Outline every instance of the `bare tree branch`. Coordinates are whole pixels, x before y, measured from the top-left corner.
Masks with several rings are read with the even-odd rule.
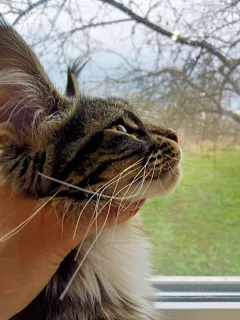
[[[14,26],[20,22],[20,21],[23,17],[34,9],[35,9],[40,6],[47,3],[50,0],[39,0],[39,1],[33,4],[30,4],[28,8],[20,13],[16,19],[14,21],[12,25],[13,26]]]
[[[124,90],[124,86],[132,89],[141,99],[156,102],[159,109],[166,110],[172,115],[177,111],[175,117],[185,115],[194,116],[204,111],[212,117],[223,116],[230,118],[239,124],[239,115],[237,110],[237,102],[240,97],[239,54],[239,32],[238,23],[240,19],[239,0],[216,0],[219,5],[214,5],[211,0],[199,1],[189,0],[188,9],[185,10],[184,0],[179,0],[178,5],[172,0],[152,0],[144,4],[136,0],[87,0],[83,4],[76,0],[3,0],[5,8],[4,12],[15,18],[13,25],[17,25],[24,18],[24,31],[41,57],[54,56],[55,65],[62,70],[66,70],[66,64],[75,56],[80,55],[86,58],[103,52],[107,56],[115,55],[112,69],[101,64],[101,76],[85,81],[88,85],[92,84],[97,89],[107,91],[113,87],[114,92]],[[100,29],[112,36],[112,44],[97,34],[96,29]],[[88,6],[95,9],[90,11],[85,11],[85,5],[88,1]],[[97,58],[89,64],[98,65]],[[120,49],[115,48],[114,43],[121,44]],[[113,28],[117,25],[123,24],[123,28]],[[149,58],[144,64],[146,51]],[[62,25],[61,18],[67,23]],[[125,41],[129,42],[125,50]],[[191,11],[189,15],[189,5],[191,5]],[[30,27],[29,21],[33,23]]]
[[[118,19],[120,20],[116,20],[96,23],[90,23],[86,25],[81,26],[81,27],[59,33],[58,34],[51,37],[48,36],[48,40],[54,40],[58,39],[62,37],[65,39],[69,36],[70,36],[78,32],[93,28],[102,27],[109,25],[111,25],[126,22],[130,22],[133,20],[129,19]],[[44,39],[41,40],[34,43],[35,46],[40,44],[41,43],[46,41],[45,37]]]
[[[171,38],[174,34],[171,32],[157,25],[150,21],[146,18],[140,16],[131,10],[121,3],[118,2],[114,0],[97,0],[106,3],[116,8],[125,13],[137,22],[142,24],[146,26],[152,30],[161,34],[169,38]],[[217,57],[225,65],[231,68],[235,67],[240,64],[240,58],[239,61],[233,61],[224,56],[219,50],[205,40],[200,41],[198,40],[191,40],[191,39],[180,36],[178,36],[176,40],[178,42],[182,44],[194,47],[199,47],[205,49],[212,54]]]

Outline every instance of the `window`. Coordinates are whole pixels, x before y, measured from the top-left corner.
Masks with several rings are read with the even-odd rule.
[[[18,30],[22,32],[35,49],[54,81],[63,90],[65,83],[62,70],[66,70],[66,63],[81,55],[83,63],[91,57],[80,76],[81,87],[84,91],[102,95],[118,95],[130,98],[146,116],[150,116],[163,125],[170,127],[177,131],[184,156],[182,182],[175,192],[163,198],[149,200],[140,212],[151,244],[151,260],[153,268],[153,277],[152,281],[158,290],[156,309],[165,310],[170,319],[236,319],[240,318],[238,310],[226,311],[240,308],[240,243],[239,239],[240,229],[240,99],[240,41],[239,34],[240,12],[240,2],[236,0],[186,0],[140,1],[134,0],[96,1],[92,0],[82,1],[13,1],[0,4],[0,9]],[[221,309],[221,311],[207,310],[193,315],[193,309]],[[180,310],[177,318],[169,310]]]

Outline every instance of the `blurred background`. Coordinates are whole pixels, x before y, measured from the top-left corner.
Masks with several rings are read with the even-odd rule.
[[[240,85],[240,0],[234,0],[55,0],[1,0],[0,11],[12,26],[14,26],[34,49],[57,88],[64,93],[67,66],[78,58],[84,62],[89,60],[80,75],[81,90],[87,94],[109,96],[119,96],[129,99],[148,116],[163,125],[174,128],[178,133],[184,154],[182,183],[174,193],[162,199],[150,200],[142,209],[142,216],[146,231],[152,244],[151,256],[154,274],[190,276],[207,275],[221,276],[228,275],[240,275]]]

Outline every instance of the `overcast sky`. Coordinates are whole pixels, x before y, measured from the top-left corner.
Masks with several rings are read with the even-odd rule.
[[[132,58],[132,63],[135,63],[133,52],[134,45],[142,44],[142,51],[139,59],[142,67],[149,71],[154,70],[157,51],[157,47],[151,47],[143,41],[147,33],[155,34],[145,27],[138,25],[133,38],[129,37],[133,23],[129,22],[123,23],[102,28],[92,28],[91,31],[92,44],[93,48],[102,48],[94,51],[91,55],[91,60],[84,69],[81,75],[81,80],[85,82],[93,81],[98,81],[105,76],[102,70],[108,71],[108,75],[114,77],[117,72],[121,72],[123,65],[122,60],[112,53],[107,52],[107,50]],[[170,9],[168,0],[162,0],[161,5],[157,10],[153,10],[149,16],[150,21],[156,21],[161,18],[159,24],[163,27],[172,32],[178,30],[182,36],[189,36],[193,39],[202,35],[207,29],[211,30],[211,20],[199,29],[193,27],[203,11],[207,17],[208,12],[208,8],[220,7],[222,1],[218,0],[170,0],[177,14],[181,16],[181,23],[174,23],[174,10]],[[83,20],[82,22],[72,20],[67,12],[62,12],[59,16],[56,25],[58,32],[65,32],[71,30],[74,24],[78,23],[77,27],[87,24],[91,19],[97,15],[98,17],[94,22],[114,20],[128,18],[125,14],[115,9],[108,10],[108,14],[103,10],[99,10],[99,5],[100,1],[94,0],[72,0],[72,10],[75,17],[81,16]],[[43,20],[40,26],[39,9],[35,14],[25,17],[16,27],[18,30],[30,44],[39,40],[41,36],[49,32],[50,26],[47,19]],[[46,55],[40,58],[55,85],[63,91],[66,80],[66,74],[60,71],[57,63],[55,54],[49,49]],[[68,45],[68,57],[76,58],[87,50],[83,32],[78,32],[74,39],[76,45]],[[135,0],[139,7],[135,6],[133,10],[142,15],[146,13],[150,0]],[[176,65],[172,58],[168,53],[165,46],[161,63],[166,66]],[[49,9],[47,15],[52,19],[56,14],[56,9]],[[191,31],[187,29],[183,30],[181,26],[185,24],[191,25]],[[16,17],[9,15],[8,14],[7,18],[11,24]],[[60,0],[52,0],[48,2],[59,5]],[[35,50],[38,55],[41,51],[41,48],[36,46]],[[0,3],[0,12],[4,12],[4,6]],[[85,90],[92,87],[89,85],[85,85]],[[157,2],[157,0],[152,0],[152,3]],[[127,3],[130,1],[122,1]],[[184,50],[180,56],[184,54]]]
[[[132,21],[107,27],[91,29],[91,36],[94,41],[99,43],[99,47],[119,53],[129,57],[133,56],[133,43],[129,36],[132,25]],[[81,76],[85,81],[104,78],[104,74],[101,69],[107,70],[110,76],[116,75],[116,67],[121,66],[122,62],[116,55],[104,52],[96,51],[91,56],[92,62],[88,63]],[[49,25],[46,21],[41,24],[41,28],[38,27],[38,13],[32,16],[28,16],[15,27],[24,37],[30,43],[40,37],[42,33],[49,31]],[[47,71],[56,85],[63,90],[65,83],[65,78],[58,68],[55,62],[55,56],[49,51],[47,57],[41,59]],[[76,0],[73,6],[74,10],[80,10],[84,21],[88,21],[95,16],[98,11],[99,1],[89,0],[80,1]],[[157,11],[152,12],[149,18],[154,21],[157,15],[161,14],[163,27],[168,22],[168,28],[173,29],[178,27],[171,25],[172,14],[163,0],[161,8],[161,12]],[[143,46],[141,58],[142,65],[147,69],[154,68],[153,64],[156,53],[155,50]],[[171,1],[179,11],[185,10],[186,14],[186,19],[191,18],[191,12],[197,11],[191,6],[190,8],[191,1],[177,0]],[[111,9],[109,16],[104,16],[104,12],[100,13],[99,19],[106,21],[128,18],[118,10]],[[62,14],[57,21],[57,29],[63,31],[71,29],[71,21],[66,14]],[[143,38],[148,30],[138,25],[134,37],[134,44],[141,43]],[[147,11],[149,0],[138,2],[140,9],[134,8],[135,11],[141,14]],[[79,50],[75,50],[74,46],[71,46],[69,55],[75,57],[79,56]],[[79,45],[85,39],[78,32]],[[14,22],[15,17],[8,15],[7,17],[10,23]],[[54,16],[55,12],[51,9],[48,16]],[[38,54],[39,49],[37,46],[36,50]],[[85,47],[83,42],[82,47]],[[1,12],[1,3],[0,10]]]

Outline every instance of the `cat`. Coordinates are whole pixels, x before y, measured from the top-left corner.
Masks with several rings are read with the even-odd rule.
[[[61,94],[54,87],[32,50],[12,27],[0,16],[0,176],[12,185],[13,192],[41,199],[52,197],[52,205],[68,203],[68,214],[79,216],[79,212],[86,206],[98,211],[109,202],[116,206],[124,202],[125,206],[153,196],[163,196],[176,188],[180,178],[181,151],[176,133],[171,129],[151,124],[126,100],[118,98],[98,98],[81,95],[77,86],[76,77],[79,70],[75,67],[68,70],[68,82],[65,96]],[[148,245],[141,227],[139,216],[134,216],[126,222],[111,229],[102,230],[95,243],[96,235],[88,238],[83,243],[75,262],[76,249],[71,252],[61,264],[58,270],[46,287],[24,310],[12,317],[12,320],[127,320],[147,320],[154,319],[153,297],[154,293],[145,279],[148,268]],[[63,298],[59,299],[80,263],[80,269]]]

